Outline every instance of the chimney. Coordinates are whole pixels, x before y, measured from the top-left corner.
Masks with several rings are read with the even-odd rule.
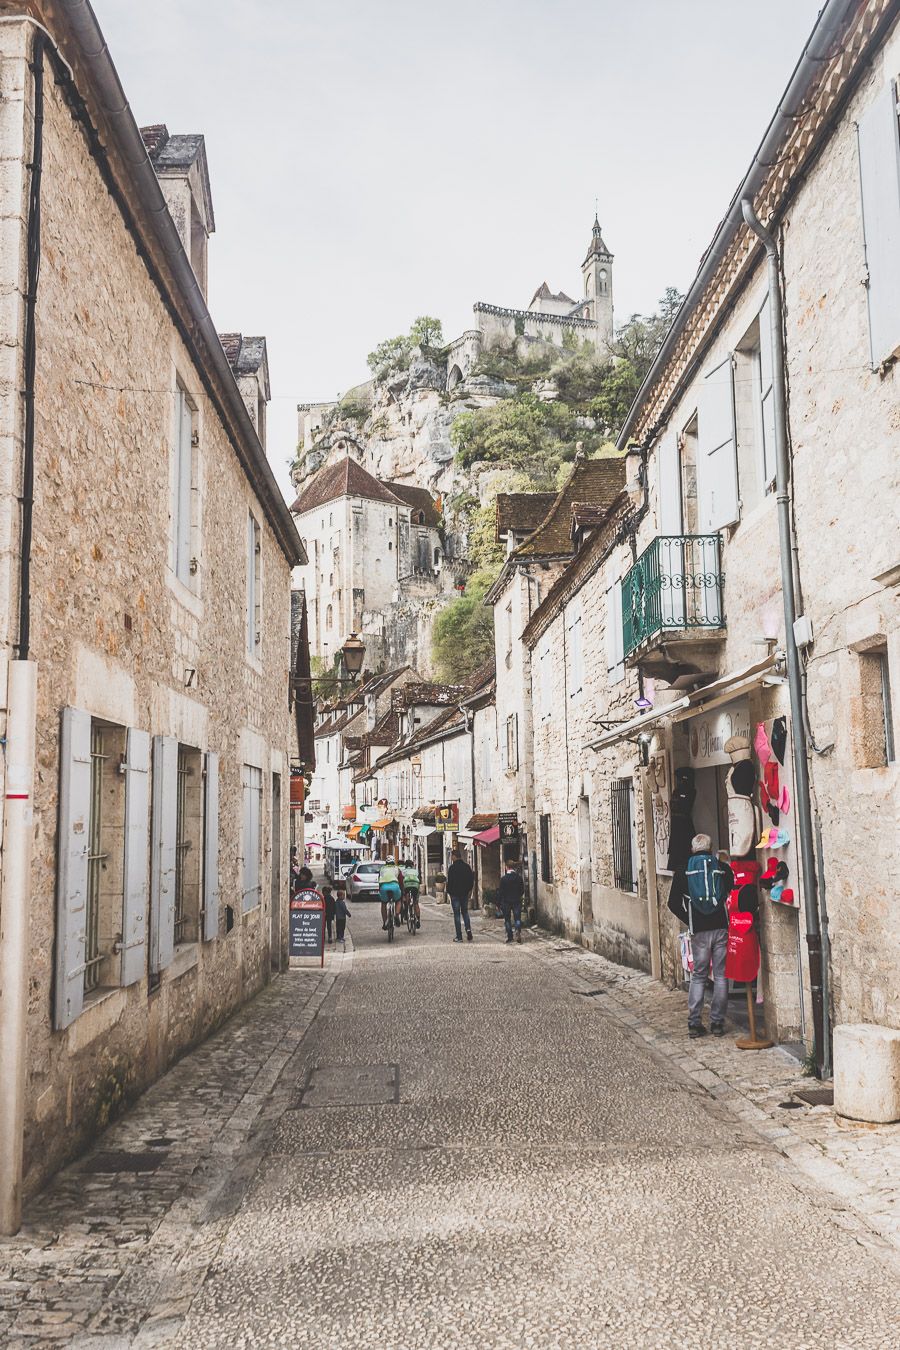
[[[219,337],[246,407],[264,449],[266,445],[266,409],[270,394],[266,341],[264,336],[246,337],[239,333],[223,333]]]
[[[204,139],[202,135],[170,135],[164,123],[141,128],[141,133],[152,165],[156,173],[170,213],[193,269],[203,296],[207,298],[207,242],[215,228]]]

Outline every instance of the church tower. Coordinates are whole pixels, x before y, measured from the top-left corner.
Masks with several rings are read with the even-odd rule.
[[[582,269],[584,280],[584,299],[591,307],[591,316],[598,325],[597,345],[602,348],[611,343],[613,339],[612,255],[603,240],[599,220],[595,214],[590,244]]]

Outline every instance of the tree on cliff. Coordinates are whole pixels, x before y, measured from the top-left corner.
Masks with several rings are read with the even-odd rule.
[[[434,624],[432,639],[432,655],[439,677],[450,683],[459,683],[494,656],[494,629],[492,609],[483,604],[484,598],[495,578],[497,571],[481,571],[472,575],[469,579],[464,593],[450,602],[438,615]]]
[[[444,344],[441,320],[424,314],[416,319],[407,334],[384,340],[367,356],[367,363],[375,378],[379,379],[392,370],[403,370],[408,368],[411,354],[415,347],[440,347]]]

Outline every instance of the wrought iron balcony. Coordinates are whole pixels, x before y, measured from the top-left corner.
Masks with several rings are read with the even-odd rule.
[[[657,637],[682,642],[719,633],[724,629],[723,588],[720,535],[658,536],[644,551],[622,581],[624,654],[626,658],[645,647]]]

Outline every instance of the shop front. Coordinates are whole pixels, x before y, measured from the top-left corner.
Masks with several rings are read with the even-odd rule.
[[[471,851],[476,879],[474,895],[477,905],[494,904],[501,873],[501,855],[500,830],[497,813],[476,813],[468,821],[464,830],[460,830],[460,842]]]

